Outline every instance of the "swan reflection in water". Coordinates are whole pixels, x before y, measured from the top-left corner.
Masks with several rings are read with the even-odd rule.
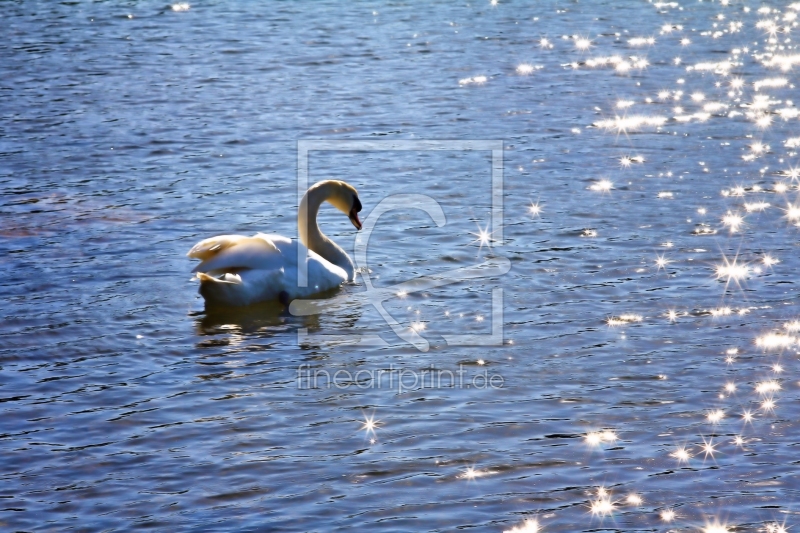
[[[243,306],[223,306],[206,303],[204,311],[196,314],[196,329],[199,335],[245,334],[260,337],[269,337],[280,334],[293,333],[300,329],[306,329],[310,332],[317,332],[323,329],[321,314],[298,316],[292,315],[286,306],[276,301],[269,301]],[[349,331],[355,327],[362,314],[360,308],[345,308],[336,313],[326,315],[324,330]],[[319,293],[319,298],[330,298],[341,292],[338,288]]]

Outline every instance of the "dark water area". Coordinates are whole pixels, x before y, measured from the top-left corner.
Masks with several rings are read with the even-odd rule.
[[[790,531],[798,527],[798,387],[800,179],[796,36],[800,3],[748,1],[501,2],[199,2],[189,5],[147,1],[0,2],[0,266],[0,528],[4,531],[707,531]],[[299,175],[304,167],[309,181],[344,179],[359,189],[364,221],[385,200],[423,194],[442,208],[443,226],[408,199],[381,216],[368,238],[368,274],[393,325],[368,300],[365,278],[343,287],[321,314],[297,316],[276,303],[230,310],[205,309],[185,254],[198,240],[218,234],[277,233],[295,238]],[[357,233],[343,215],[324,207],[319,226],[353,255]],[[427,276],[456,276],[415,291],[402,284]],[[507,267],[461,278],[453,274],[486,263]]]

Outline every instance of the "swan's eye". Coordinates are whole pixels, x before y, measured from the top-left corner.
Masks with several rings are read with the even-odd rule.
[[[360,212],[362,209],[362,205],[358,197],[354,195],[353,198],[353,208],[356,212]]]

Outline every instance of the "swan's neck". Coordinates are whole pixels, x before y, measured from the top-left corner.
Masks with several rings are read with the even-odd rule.
[[[343,249],[322,233],[317,224],[317,216],[321,204],[329,198],[332,192],[326,184],[318,187],[313,187],[307,191],[301,201],[298,212],[298,229],[300,241],[309,249],[315,252],[331,263],[344,269],[348,276],[348,280],[353,281],[355,270],[351,259]]]

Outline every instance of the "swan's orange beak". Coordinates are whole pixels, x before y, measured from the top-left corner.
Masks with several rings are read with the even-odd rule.
[[[359,218],[358,213],[354,207],[349,213],[349,218],[352,223],[357,230],[361,230],[362,228],[362,224]]]

